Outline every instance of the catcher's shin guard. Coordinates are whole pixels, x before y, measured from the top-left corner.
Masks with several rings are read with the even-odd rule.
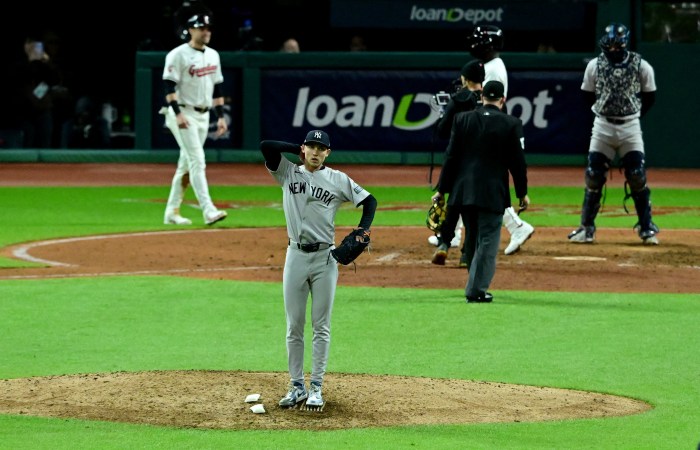
[[[586,188],[581,214],[581,225],[586,226],[594,226],[594,223],[601,206],[602,191],[592,191]]]
[[[634,203],[638,218],[638,225],[642,231],[650,230],[652,227],[652,215],[650,195],[650,189],[646,188],[638,192],[633,192],[631,195]]]

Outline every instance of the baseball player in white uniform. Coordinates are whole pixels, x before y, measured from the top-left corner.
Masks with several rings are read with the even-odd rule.
[[[476,26],[468,39],[468,45],[471,55],[484,62],[484,69],[485,73],[484,84],[492,80],[500,81],[504,87],[504,99],[508,94],[508,77],[505,65],[499,54],[503,44],[503,31],[498,27],[491,25]],[[525,242],[531,237],[535,230],[533,226],[520,218],[514,208],[511,206],[505,209],[503,217],[503,223],[511,236],[510,241],[503,252],[507,255],[515,254]]]
[[[210,118],[210,111],[212,107],[218,117],[216,136],[222,136],[228,128],[223,111],[224,98],[220,88],[223,78],[220,61],[219,53],[207,45],[211,39],[210,20],[208,15],[199,14],[191,17],[187,23],[190,40],[170,51],[166,56],[163,76],[166,92],[165,98],[170,108],[162,108],[161,113],[165,114],[165,123],[175,138],[180,149],[180,154],[164,215],[164,224],[191,225],[191,220],[181,216],[180,209],[188,183],[192,185],[206,225],[211,225],[226,218],[227,213],[216,208],[211,199],[205,172],[206,165],[204,147],[209,128]]]
[[[599,43],[602,53],[588,62],[585,71],[581,88],[595,115],[591,137],[585,179],[586,186],[579,227],[568,235],[569,242],[578,243],[592,243],[595,239],[595,219],[601,206],[602,189],[606,183],[610,165],[617,155],[624,170],[626,200],[631,197],[634,202],[638,220],[634,228],[644,245],[658,245],[659,228],[652,221],[650,190],[647,185],[642,134],[640,119],[654,104],[656,88],[654,71],[651,65],[636,52],[628,51],[629,31],[625,24],[611,23],[605,29]]]
[[[308,407],[320,407],[324,405],[321,388],[326,370],[329,352],[331,317],[338,277],[338,264],[329,252],[334,248],[335,230],[334,220],[337,210],[345,201],[364,208],[358,227],[368,234],[374,217],[377,203],[374,197],[344,173],[325,166],[324,162],[331,152],[329,135],[321,130],[311,130],[302,145],[265,139],[260,145],[266,167],[283,189],[283,207],[287,224],[288,244],[283,274],[283,291],[286,320],[286,342],[290,379],[289,392],[278,402],[281,407],[292,407],[305,399]],[[304,332],[308,295],[312,297],[311,316],[313,332],[312,353],[312,366],[309,389],[306,388],[303,368],[304,358]],[[297,165],[281,154],[290,153],[300,156],[303,165]]]

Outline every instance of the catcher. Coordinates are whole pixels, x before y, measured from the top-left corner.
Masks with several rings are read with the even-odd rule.
[[[324,405],[322,386],[329,354],[331,315],[338,277],[338,266],[333,260],[343,264],[350,264],[369,244],[370,228],[377,206],[376,199],[344,173],[325,166],[324,162],[331,152],[329,135],[321,130],[311,130],[302,145],[272,140],[261,141],[260,146],[268,171],[282,187],[284,212],[287,225],[288,245],[283,273],[283,291],[286,320],[286,342],[290,379],[289,390],[279,402],[280,407],[293,407],[306,400],[302,407],[308,409],[321,409]],[[334,222],[337,209],[346,202],[364,206],[358,228],[349,234],[337,248],[333,245],[335,238]],[[312,363],[309,388],[306,387],[304,372],[304,332],[308,295],[312,298],[311,317],[313,331],[312,350]],[[291,153],[299,156],[303,164],[297,165],[281,154]]]

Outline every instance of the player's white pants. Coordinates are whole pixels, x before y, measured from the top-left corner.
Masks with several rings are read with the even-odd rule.
[[[331,337],[330,331],[331,317],[338,277],[338,267],[336,261],[330,254],[330,249],[307,253],[293,246],[287,248],[283,277],[284,302],[287,326],[286,340],[290,378],[293,382],[304,383],[303,365],[304,361],[304,336],[307,302],[310,293],[312,298],[311,315],[313,333],[312,348],[312,368],[310,381],[321,384],[326,371]]]
[[[209,112],[201,113],[185,107],[181,109],[189,123],[187,130],[178,128],[175,113],[168,107],[165,123],[175,138],[180,149],[180,153],[176,170],[172,180],[170,193],[166,207],[166,211],[173,211],[180,208],[184,195],[184,189],[182,185],[183,176],[189,172],[189,179],[203,214],[210,212],[216,209],[211,199],[205,172],[206,167],[204,147],[208,132],[210,119]]]
[[[510,207],[506,208],[503,215],[503,223],[506,228],[510,234],[513,234],[516,228],[520,227],[523,222],[518,215],[515,210],[511,205]]]

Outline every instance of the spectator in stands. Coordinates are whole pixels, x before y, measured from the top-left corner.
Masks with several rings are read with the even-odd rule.
[[[355,35],[351,37],[349,47],[349,51],[354,52],[363,51],[367,51],[367,46],[365,40],[362,36],[358,35]]]
[[[10,94],[7,100],[10,110],[14,112],[18,120],[17,127],[23,131],[24,137],[23,148],[51,148],[51,143],[54,123],[53,118],[53,97],[51,93],[52,87],[61,83],[59,69],[53,65],[41,39],[35,36],[30,36],[25,39],[24,46],[24,56],[9,70],[12,76]]]
[[[58,75],[58,82],[52,86],[49,93],[52,103],[52,118],[54,123],[50,147],[57,148],[61,145],[62,131],[62,124],[73,117],[74,113],[76,100],[74,96],[75,85],[73,72],[70,68],[71,66],[65,59],[61,38],[55,31],[48,29],[42,35],[41,41],[43,42],[44,49],[49,58],[50,63]]]
[[[293,38],[288,38],[290,39],[285,40],[280,48],[280,52],[287,53],[300,53],[300,46],[297,40]]]

